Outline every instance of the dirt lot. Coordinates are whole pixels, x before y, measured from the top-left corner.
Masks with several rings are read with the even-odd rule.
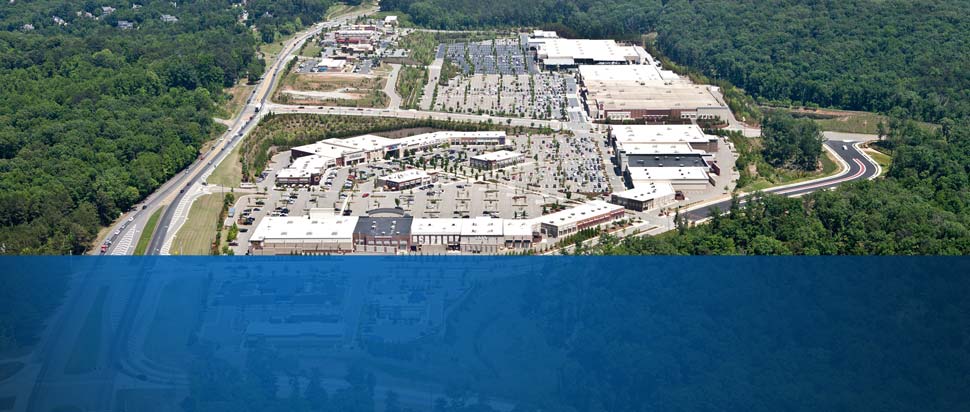
[[[364,107],[387,107],[388,98],[382,90],[387,79],[380,75],[366,75],[351,73],[301,73],[288,76],[276,100],[281,103],[335,106]]]

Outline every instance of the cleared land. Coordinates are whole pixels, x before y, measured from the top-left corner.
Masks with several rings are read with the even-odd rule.
[[[352,73],[307,73],[301,74],[291,73],[284,81],[283,85],[278,91],[275,101],[288,104],[299,104],[333,106],[379,108],[387,107],[389,98],[383,91],[387,78],[381,76],[356,74]]]
[[[108,288],[103,286],[99,291],[90,309],[80,332],[76,339],[71,355],[65,367],[64,373],[71,375],[87,373],[93,371],[100,357],[105,304]]]
[[[172,255],[210,255],[210,245],[215,241],[217,220],[222,209],[223,203],[223,194],[209,194],[201,197],[193,203],[187,220],[178,232],[173,242],[171,249]]]
[[[242,178],[242,166],[240,162],[239,154],[240,146],[237,144],[216,168],[208,178],[206,183],[230,188],[239,186]]]
[[[255,88],[255,85],[249,85],[245,79],[242,79],[239,83],[232,87],[225,90],[225,92],[228,98],[220,105],[219,112],[220,119],[231,119],[240,111],[245,104],[246,100]]]
[[[823,131],[841,132],[846,133],[877,134],[880,121],[888,129],[890,120],[888,116],[869,112],[849,111],[829,109],[812,109],[808,108],[792,109],[779,109],[771,108],[770,110],[781,110],[786,111],[797,117],[810,118],[818,124]],[[934,129],[939,126],[931,123],[919,122],[920,125],[927,128]]]

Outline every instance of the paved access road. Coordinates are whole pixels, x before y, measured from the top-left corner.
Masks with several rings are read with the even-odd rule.
[[[875,178],[880,172],[880,168],[869,157],[862,153],[856,141],[830,140],[824,143],[840,160],[846,168],[842,172],[834,176],[805,182],[768,189],[762,192],[791,196],[801,196],[815,191],[834,188],[841,184],[855,180]],[[732,201],[728,199],[697,206],[688,210],[685,215],[690,221],[699,221],[710,217],[711,209],[715,207],[722,211],[729,210]],[[742,197],[741,202],[745,202]]]
[[[231,122],[227,131],[212,148],[191,165],[165,183],[132,211],[126,214],[111,228],[112,232],[106,239],[111,241],[106,254],[112,255],[128,255],[133,254],[142,230],[146,227],[149,216],[160,208],[166,207],[159,221],[146,254],[160,254],[165,241],[175,234],[172,225],[179,204],[189,196],[200,190],[200,184],[228,154],[251,131],[266,112],[265,107],[273,90],[281,77],[286,64],[305,41],[326,28],[333,27],[375,10],[365,10],[355,13],[341,16],[326,22],[316,24],[287,42],[277,57],[267,69],[267,74],[247,101],[246,105]],[[101,245],[97,245],[90,253],[99,255]],[[183,213],[188,213],[188,206],[183,204]]]

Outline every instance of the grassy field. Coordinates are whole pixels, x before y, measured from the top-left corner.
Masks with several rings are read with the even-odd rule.
[[[260,54],[264,55],[264,59],[267,63],[267,70],[270,63],[274,61],[276,57],[282,50],[285,44],[292,36],[289,37],[277,39],[273,42],[268,43],[264,43],[258,47]]]
[[[376,1],[365,1],[360,4],[355,6],[351,6],[343,3],[337,3],[330,7],[326,14],[326,19],[332,19],[341,15],[355,12],[374,7],[376,5]]]
[[[157,225],[159,219],[165,208],[163,207],[155,211],[149,218],[140,236],[133,255],[144,255],[150,242],[153,233]]]
[[[868,155],[882,168],[881,175],[887,173],[892,163],[892,158],[886,154],[873,149],[865,149],[865,153]]]
[[[320,58],[323,48],[315,40],[311,40],[306,42],[304,46],[301,50],[299,55],[314,58]]]
[[[230,188],[239,186],[242,178],[242,166],[239,157],[240,146],[237,144],[216,168],[207,180],[207,183]]]
[[[101,352],[102,334],[105,304],[108,288],[103,286],[99,291],[86,317],[81,330],[75,341],[72,352],[65,367],[64,373],[70,375],[82,374],[93,371],[99,360]]]
[[[194,202],[188,215],[188,219],[178,232],[174,240],[170,251],[172,255],[210,255],[210,244],[215,241],[217,220],[222,209],[223,201],[223,194],[209,194],[199,198]]]
[[[245,104],[246,100],[255,88],[255,85],[249,85],[244,78],[236,85],[230,88],[223,90],[227,97],[222,103],[219,108],[218,113],[219,117],[223,119],[232,119],[242,108]]]
[[[201,276],[175,278],[165,285],[157,308],[144,343],[144,354],[150,359],[163,365],[175,367],[189,367],[192,355],[189,346],[191,336],[197,328],[203,313],[206,288],[206,279]]]
[[[797,117],[803,117],[812,119],[825,131],[849,133],[872,134],[878,134],[878,125],[881,121],[888,129],[889,117],[880,114],[868,112],[848,111],[829,109],[812,109],[808,108],[792,109],[766,108],[767,111],[774,110],[783,110]],[[934,130],[938,125],[922,122],[921,126]]]

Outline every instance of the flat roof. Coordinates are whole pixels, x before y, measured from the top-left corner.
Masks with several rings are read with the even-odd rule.
[[[498,219],[480,216],[470,219],[462,219],[461,236],[503,236],[504,230],[504,226],[503,219]]]
[[[261,220],[250,238],[251,241],[298,240],[348,240],[352,239],[353,232],[359,218],[355,216],[321,216],[310,218],[303,216],[295,217],[279,217],[267,216]]]
[[[651,181],[649,182],[642,182],[638,184],[632,189],[620,192],[611,194],[618,197],[638,201],[644,201],[656,199],[675,195],[674,187],[669,182],[659,182]]]
[[[535,223],[534,219],[503,219],[503,235],[507,237],[518,236],[526,237],[533,235]]]
[[[395,140],[375,135],[369,134],[342,139],[334,139],[330,141],[331,144],[370,152],[371,151],[380,150],[392,145],[395,144]]]
[[[704,143],[717,139],[717,137],[706,135],[700,127],[694,124],[687,125],[623,125],[611,126],[611,136],[625,148],[628,144],[682,143]]]
[[[633,65],[583,65],[579,66],[579,70],[581,77],[584,81],[633,81],[638,82],[672,80],[677,80],[681,78],[671,71],[663,70],[652,64],[637,64]]]
[[[575,207],[557,212],[537,218],[541,223],[554,225],[558,226],[577,223],[578,222],[592,217],[599,216],[624,209],[622,206],[614,205],[601,200],[594,200]]]
[[[623,80],[584,80],[583,84],[587,90],[587,100],[595,102],[599,109],[612,111],[635,110],[695,110],[699,108],[727,108],[717,100],[708,85],[700,85],[679,81],[653,80],[645,81]]]
[[[630,175],[630,179],[633,183],[635,187],[650,181],[666,181],[670,182],[685,181],[709,181],[709,167],[628,167],[627,169]]]
[[[522,154],[514,151],[501,150],[481,154],[480,155],[472,156],[471,159],[490,162],[497,162],[522,157]]]
[[[291,150],[318,155],[335,159],[351,153],[363,151],[372,151],[381,150],[401,145],[408,146],[421,146],[451,142],[455,139],[498,139],[506,137],[506,133],[502,131],[477,131],[473,132],[451,131],[440,131],[421,134],[395,139],[374,135],[365,135],[340,139],[327,139],[306,145],[294,147]]]
[[[409,169],[406,170],[386,175],[380,178],[380,180],[398,183],[428,178],[430,174],[424,170],[418,169]]]
[[[559,38],[558,34],[554,31],[534,30],[532,33],[532,37],[539,38]]]
[[[630,143],[623,145],[623,152],[630,155],[637,154],[647,155],[656,154],[683,154],[702,153],[701,151],[693,149],[688,143]]]
[[[463,222],[466,219],[448,218],[415,218],[411,226],[411,235],[460,235]]]
[[[698,153],[691,153],[687,154],[636,154],[628,155],[626,159],[627,166],[632,167],[706,167],[708,166],[702,155]]]
[[[621,46],[615,40],[603,39],[578,39],[544,38],[542,42],[537,44],[539,58],[544,60],[549,59],[562,59],[585,60],[619,63],[626,62],[641,62],[645,53],[637,50],[638,46]]]
[[[279,171],[275,177],[279,178],[310,177],[313,173],[318,173],[325,169],[332,160],[332,158],[316,155],[311,155],[298,158],[289,166]]]
[[[358,152],[360,150],[353,148],[349,148],[341,145],[337,145],[330,143],[340,139],[329,139],[306,145],[294,147],[290,150],[293,150],[305,153],[310,153],[315,155],[332,159],[336,159],[348,153]]]
[[[414,219],[408,215],[403,217],[360,217],[357,222],[356,226],[353,230],[353,233],[368,236],[378,237],[381,236],[398,236],[403,235],[410,236],[410,230]]]

